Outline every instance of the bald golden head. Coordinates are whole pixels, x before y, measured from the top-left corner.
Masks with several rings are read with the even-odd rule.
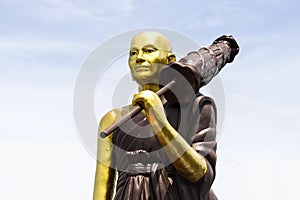
[[[172,52],[172,49],[170,41],[162,34],[158,32],[150,31],[147,31],[139,33],[132,39],[131,44],[131,48],[133,48],[137,46],[143,46],[149,44],[151,44],[155,46],[159,49],[169,51],[167,52]]]
[[[139,33],[132,39],[131,43],[128,63],[130,68],[133,79],[137,81],[141,85],[152,83],[158,83],[160,73],[163,67],[168,64],[175,61],[176,59],[175,55],[172,53],[172,49],[170,41],[162,34],[158,32],[149,31]]]

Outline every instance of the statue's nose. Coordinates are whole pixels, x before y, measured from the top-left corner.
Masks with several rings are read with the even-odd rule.
[[[140,57],[136,59],[136,63],[139,64],[143,63],[144,61],[145,63],[145,59],[144,59],[141,57]]]

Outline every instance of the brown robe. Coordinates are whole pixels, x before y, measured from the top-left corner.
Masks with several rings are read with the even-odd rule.
[[[216,111],[214,102],[211,98],[198,94],[190,103],[181,105],[177,103],[166,103],[164,107],[169,122],[195,150],[206,158],[207,164],[207,172],[200,180],[195,183],[189,181],[180,175],[178,173],[171,163],[154,134],[150,126],[142,113],[140,113],[113,135],[113,143],[117,146],[114,150],[113,155],[113,161],[114,165],[118,170],[118,177],[116,189],[115,200],[202,200],[218,200],[211,189],[215,176],[216,154]]]

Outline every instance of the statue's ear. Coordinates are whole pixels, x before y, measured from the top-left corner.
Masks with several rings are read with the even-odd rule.
[[[168,53],[168,64],[169,64],[176,61],[176,57],[175,54],[171,53]]]

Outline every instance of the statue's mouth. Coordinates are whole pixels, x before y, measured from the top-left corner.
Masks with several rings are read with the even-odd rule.
[[[136,72],[141,72],[148,71],[149,70],[149,66],[143,65],[139,66],[136,66],[135,69]]]

